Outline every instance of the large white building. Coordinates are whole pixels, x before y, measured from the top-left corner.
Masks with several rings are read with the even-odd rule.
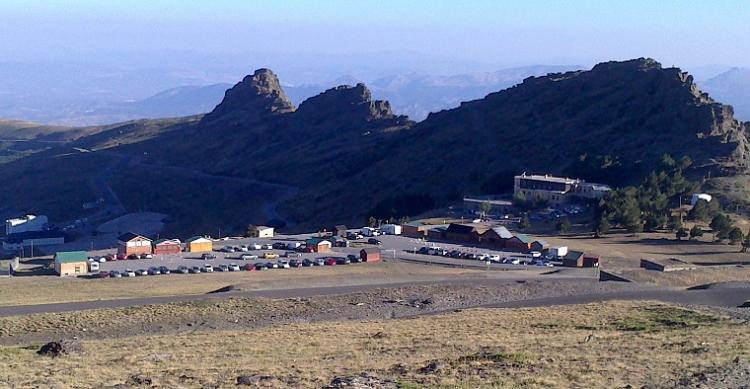
[[[541,199],[553,204],[564,203],[576,198],[593,199],[598,199],[603,197],[611,188],[605,184],[590,183],[580,179],[558,177],[547,175],[528,175],[524,174],[514,177],[514,195],[522,194],[528,200]]]
[[[45,230],[48,224],[48,218],[44,215],[26,215],[23,217],[6,220],[6,235],[10,235],[15,233],[19,233],[33,231],[41,231]]]

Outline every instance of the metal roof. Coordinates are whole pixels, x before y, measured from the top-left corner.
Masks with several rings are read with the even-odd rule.
[[[82,251],[73,251],[71,252],[57,252],[55,255],[55,262],[60,263],[68,263],[83,262],[87,262],[88,256],[86,252]]]

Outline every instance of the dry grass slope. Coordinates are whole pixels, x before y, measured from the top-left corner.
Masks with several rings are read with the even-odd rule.
[[[747,359],[750,355],[750,343],[739,341],[748,330],[748,325],[717,316],[711,313],[651,302],[611,302],[598,304],[526,309],[479,309],[405,320],[351,322],[347,321],[276,326],[259,331],[230,331],[185,333],[175,336],[140,336],[122,339],[89,340],[83,342],[84,353],[52,359],[35,355],[38,345],[0,347],[0,383],[22,387],[90,387],[148,380],[156,387],[235,387],[238,375],[250,375],[270,387],[323,387],[335,376],[357,374],[366,371],[381,377],[396,380],[403,388],[442,387],[477,388],[488,387],[548,388],[567,387],[606,388],[652,384],[669,388],[682,376],[725,364],[737,357]]]

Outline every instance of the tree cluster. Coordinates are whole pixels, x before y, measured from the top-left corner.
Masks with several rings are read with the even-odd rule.
[[[660,172],[652,171],[637,188],[632,186],[610,191],[600,202],[595,215],[594,226],[594,231],[598,234],[606,233],[612,225],[620,226],[630,232],[653,231],[664,228],[675,229],[681,228],[679,218],[674,219],[670,210],[679,203],[679,197],[699,191],[700,183],[684,178],[683,171],[693,163],[688,156],[676,161],[668,155],[663,155]]]

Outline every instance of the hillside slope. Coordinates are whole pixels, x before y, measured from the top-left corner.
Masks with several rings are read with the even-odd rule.
[[[264,209],[266,215],[275,214],[279,195],[261,188],[268,185],[282,185],[285,200],[278,210],[300,230],[340,222],[357,225],[374,213],[383,216],[418,211],[448,203],[470,193],[495,192],[508,185],[509,175],[525,171],[577,175],[587,179],[602,178],[615,185],[637,182],[657,165],[664,153],[691,157],[695,162],[691,175],[729,175],[744,171],[750,157],[747,135],[748,126],[734,119],[732,109],[708,98],[693,82],[692,77],[675,68],[664,68],[651,58],[599,64],[590,70],[527,78],[522,84],[432,115],[420,124],[393,113],[389,102],[374,100],[369,89],[362,84],[332,88],[295,106],[289,101],[275,73],[261,68],[227,91],[223,100],[209,115],[170,120],[137,122],[116,126],[64,146],[89,149],[115,159],[124,155],[137,156],[138,165],[122,171],[137,185],[132,171],[144,170],[138,177],[148,177],[148,189],[118,193],[126,208],[154,211],[189,200],[193,212],[202,214],[198,225],[186,210],[168,220],[171,226],[187,226],[180,233],[201,233],[222,225],[222,231],[240,230],[248,221],[263,222],[262,215],[252,214],[253,209]],[[19,161],[18,166],[46,166],[52,174],[66,156],[59,149],[36,155],[37,162]],[[203,177],[206,184],[174,185],[173,171],[186,183],[189,175]],[[25,210],[23,197],[9,192],[5,201]],[[616,162],[618,175],[600,167],[603,158]],[[255,183],[259,193],[254,193],[253,185],[229,184],[228,176]],[[101,163],[84,170],[86,174],[101,177]],[[11,163],[0,176],[11,181],[16,174]],[[80,204],[61,203],[58,207],[79,208]],[[59,160],[50,163],[52,154]]]

